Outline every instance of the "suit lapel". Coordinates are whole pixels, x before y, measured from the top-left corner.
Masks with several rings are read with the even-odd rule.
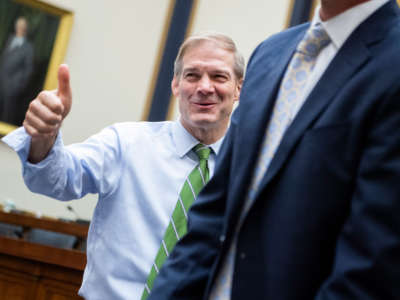
[[[362,47],[358,47],[359,56],[356,56],[352,63],[348,63],[343,52],[337,55],[306,100],[302,107],[284,135],[272,161],[265,175],[258,193],[267,185],[278,172],[289,158],[290,153],[299,141],[307,129],[311,127],[313,123],[324,111],[327,107],[335,98],[340,89],[351,77],[355,72],[368,58],[367,51]]]
[[[394,3],[389,3],[368,18],[361,26],[360,25],[348,39],[339,51],[322,76],[308,97],[292,123],[287,130],[267,171],[262,181],[256,197],[260,194],[277,174],[283,166],[285,162],[288,162],[290,154],[300,140],[306,130],[310,128],[315,121],[337,97],[341,89],[359,69],[368,61],[371,55],[367,45],[379,42],[384,36],[387,31],[382,29],[388,28],[381,23],[390,24],[387,22],[387,14]]]
[[[282,42],[282,46],[275,46],[274,51],[262,56],[260,60],[253,63],[257,65],[252,72],[246,74],[247,82],[243,89],[245,93],[241,95],[241,100],[243,105],[240,118],[239,134],[240,138],[240,143],[244,145],[252,145],[249,148],[243,149],[246,153],[247,163],[247,168],[255,163],[260,146],[273,108],[283,75],[293,54],[297,44],[297,40],[300,40],[303,35],[304,31],[296,38],[292,38],[292,40],[288,37],[286,42]],[[280,59],[272,59],[275,57],[280,57]],[[248,150],[252,151],[250,156]]]
[[[239,113],[238,138],[237,142],[242,147],[236,147],[238,150],[233,160],[240,163],[236,163],[234,173],[240,175],[234,178],[233,188],[230,194],[235,200],[227,202],[229,214],[228,224],[237,219],[237,215],[241,210],[249,183],[253,175],[253,169],[258,157],[259,149],[266,131],[266,127],[274,105],[282,77],[299,41],[301,40],[307,27],[303,25],[294,30],[285,34],[284,39],[277,39],[268,44],[268,46],[262,45],[257,49],[253,55],[240,97]]]

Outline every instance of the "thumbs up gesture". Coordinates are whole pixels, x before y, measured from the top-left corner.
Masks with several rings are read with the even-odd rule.
[[[70,78],[68,66],[64,64],[65,65],[60,65],[58,72],[58,89],[54,91],[42,91],[30,104],[25,116],[25,119],[23,125],[27,133],[32,137],[30,151],[28,159],[31,163],[36,163],[44,159],[52,147],[56,138],[63,120],[69,114],[72,104],[72,96],[69,79]]]

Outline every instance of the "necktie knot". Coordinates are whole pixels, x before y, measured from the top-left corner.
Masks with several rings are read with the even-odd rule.
[[[330,39],[327,33],[320,23],[319,23],[309,28],[304,37],[297,47],[297,51],[311,57],[316,57],[322,49],[330,43]]]
[[[211,151],[210,147],[207,146],[203,144],[197,144],[193,149],[197,155],[200,161],[201,160],[208,160],[208,159],[210,155]]]

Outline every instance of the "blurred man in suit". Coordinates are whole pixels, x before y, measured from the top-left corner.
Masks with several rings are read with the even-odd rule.
[[[204,189],[189,214],[188,233],[176,246],[157,278],[150,300],[175,299],[239,300],[248,299],[288,300],[357,299],[363,300],[400,299],[400,88],[400,10],[395,0],[322,0],[311,24],[303,24],[273,36],[260,44],[253,54],[248,66],[238,108],[235,112],[216,167],[215,175]]]
[[[0,57],[0,121],[17,125],[17,114],[16,110],[21,97],[29,81],[33,65],[33,48],[31,44],[27,39],[28,23],[25,17],[19,17],[15,23],[15,33],[7,41]]]

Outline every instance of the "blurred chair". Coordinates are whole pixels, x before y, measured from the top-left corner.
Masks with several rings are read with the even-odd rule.
[[[78,241],[77,237],[71,235],[55,232],[45,230],[41,229],[31,229],[26,238],[26,240],[31,242],[55,247],[60,248],[69,249],[73,249]]]
[[[22,236],[23,230],[22,226],[14,225],[0,222],[0,236],[2,236],[14,238],[21,238]]]

